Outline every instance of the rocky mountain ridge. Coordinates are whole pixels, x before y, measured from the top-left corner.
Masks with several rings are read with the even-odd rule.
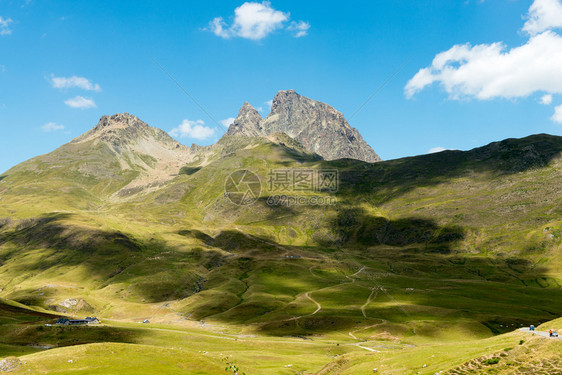
[[[237,117],[227,131],[226,136],[245,136],[249,137],[266,136],[280,132],[285,133],[299,142],[309,151],[317,154],[328,160],[348,158],[371,162],[376,162],[382,160],[375,152],[363,139],[359,132],[348,124],[343,114],[326,104],[300,95],[293,90],[278,91],[272,102],[271,112],[265,119],[246,101],[242,107]]]

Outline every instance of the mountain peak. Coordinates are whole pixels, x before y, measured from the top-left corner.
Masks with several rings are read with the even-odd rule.
[[[91,141],[102,141],[112,144],[116,146],[134,143],[138,143],[142,139],[153,138],[162,143],[175,146],[180,144],[174,140],[163,130],[151,127],[136,116],[126,112],[124,113],[117,113],[110,116],[106,115],[102,116],[96,126],[71,142],[76,143]]]
[[[140,120],[137,116],[129,114],[127,111],[123,113],[117,113],[111,116],[105,115],[101,117],[99,122],[96,127],[104,128],[105,127],[116,127],[120,128],[133,127],[149,127],[147,124]]]
[[[270,113],[264,120],[259,114],[248,102],[244,103],[237,118],[227,131],[226,136],[236,135],[253,137],[266,136],[281,132],[290,136],[302,144],[307,151],[315,153],[327,160],[349,158],[372,162],[380,161],[381,159],[363,139],[357,130],[349,125],[342,114],[327,104],[307,98],[299,94],[294,90],[282,90],[277,92],[272,102]]]
[[[86,157],[95,150],[102,150],[103,159],[106,164],[94,173],[102,174],[112,168],[110,163],[116,163],[120,171],[135,171],[137,176],[121,189],[126,192],[132,189],[141,189],[170,180],[174,177],[181,167],[192,159],[193,154],[189,147],[182,145],[171,137],[168,133],[160,129],[152,127],[135,116],[125,112],[102,116],[96,126],[71,142],[68,146],[83,153],[82,157]]]
[[[263,119],[257,110],[249,103],[245,102],[241,108],[236,119],[230,126],[226,134],[229,135],[239,135],[244,136],[255,137],[262,136],[263,130],[260,124],[263,120]]]

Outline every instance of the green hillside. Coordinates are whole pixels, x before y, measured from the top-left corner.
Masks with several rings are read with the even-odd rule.
[[[476,350],[478,340],[495,340],[495,336],[523,326],[552,320],[562,316],[562,194],[562,137],[539,135],[521,139],[511,139],[466,152],[451,151],[372,164],[351,160],[323,161],[286,139],[240,138],[221,140],[217,147],[205,149],[170,182],[133,190],[119,190],[135,178],[133,170],[119,176],[119,166],[104,149],[67,150],[68,146],[15,167],[0,177],[0,296],[23,304],[74,316],[93,315],[129,323],[148,319],[153,323],[200,326],[214,332],[282,338],[293,336],[340,343],[365,355],[366,350],[356,346],[417,347],[424,356],[429,344],[457,345],[459,352],[468,346],[476,348],[465,361],[489,354]],[[331,205],[270,205],[268,199],[280,193],[267,191],[268,175],[272,169],[338,170],[340,188],[334,193],[323,191],[280,192],[291,197],[334,199]],[[225,193],[225,181],[234,170],[252,170],[261,179],[262,193],[253,205],[236,206]],[[116,329],[112,340],[120,351],[132,344],[153,345],[135,331]],[[75,338],[76,343],[105,341],[97,337]],[[352,359],[340,368],[354,368],[364,359]],[[56,342],[56,347],[70,344],[72,333]],[[92,160],[99,161],[99,169],[83,171]],[[109,347],[93,346],[76,350],[103,351]],[[400,353],[380,361],[399,361]],[[373,364],[373,357],[368,357],[364,370]],[[327,362],[318,361],[316,371],[320,371]],[[341,373],[328,367],[320,373]],[[43,342],[54,342],[49,335]]]

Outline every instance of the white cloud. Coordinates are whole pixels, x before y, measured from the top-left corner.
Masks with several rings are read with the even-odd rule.
[[[94,101],[93,100],[89,98],[85,98],[81,96],[76,96],[76,97],[65,100],[65,104],[73,108],[85,109],[97,107]]]
[[[215,17],[209,24],[210,29],[215,35],[226,39],[231,37],[232,36],[230,31],[226,28],[227,26],[222,17]]]
[[[97,84],[95,84],[90,80],[84,77],[75,76],[67,77],[57,77],[52,74],[51,73],[50,80],[52,87],[60,89],[78,88],[90,91],[94,91],[98,92],[101,91],[101,87]]]
[[[49,122],[45,124],[40,128],[45,132],[51,132],[55,131],[64,130],[65,129],[64,125],[61,125],[54,122]]]
[[[6,69],[5,65],[0,65],[0,72],[3,73],[7,70]]]
[[[234,116],[226,119],[220,120],[220,122],[224,127],[228,128],[235,120]]]
[[[562,76],[559,71],[562,64],[562,36],[548,29],[562,26],[562,3],[558,0],[535,0],[529,11],[529,19],[523,29],[531,34],[526,44],[509,49],[501,42],[473,46],[469,44],[457,45],[436,55],[431,66],[420,70],[405,86],[405,95],[409,98],[433,83],[440,83],[452,99],[475,98],[481,100],[497,98],[517,98],[526,97],[536,92],[543,92],[547,94],[562,93]],[[560,12],[560,16],[552,18],[549,12]]]
[[[192,121],[185,119],[179,126],[171,130],[169,133],[172,137],[177,137],[181,138],[188,137],[200,140],[204,140],[213,137],[215,134],[215,129],[208,127],[204,126],[204,121],[200,120]]]
[[[562,27],[562,2],[559,0],[535,0],[529,9],[528,20],[523,27],[523,30],[531,35],[535,35],[544,31]]]
[[[233,22],[230,26],[224,21],[223,17],[215,17],[209,24],[209,30],[219,37],[227,39],[234,37],[239,37],[254,40],[261,40],[271,33],[279,29],[283,29],[286,22],[289,21],[290,14],[275,9],[271,7],[271,3],[266,0],[261,3],[255,2],[246,2],[235,9]],[[295,37],[301,37],[306,35],[310,26],[308,23],[301,21],[293,22],[285,29],[293,32]]]
[[[292,31],[295,38],[299,38],[307,35],[310,28],[310,24],[307,22],[301,21],[295,22],[297,21],[293,21],[287,28],[287,30]]]
[[[448,149],[441,147],[434,147],[428,150],[428,152],[429,154],[436,153],[448,150]]]
[[[472,97],[482,100],[500,97],[507,98],[525,97],[535,92],[540,91],[551,93],[562,93],[562,76],[559,71],[562,64],[562,37],[553,32],[547,31],[533,37],[524,45],[507,50],[502,43],[485,44],[473,46],[469,44],[463,45],[457,45],[435,57],[431,66],[420,70],[407,84],[405,88],[405,95],[410,97],[435,82],[439,82],[453,99],[468,98]]]
[[[0,35],[9,35],[13,32],[12,31],[9,25],[13,23],[13,20],[10,18],[3,18],[1,15],[0,18]]]
[[[562,124],[562,105],[558,105],[560,106],[555,107],[555,112],[551,118],[551,120],[557,123]]]
[[[542,96],[539,102],[544,105],[550,105],[552,103],[553,97],[551,94],[547,94],[543,96]]]

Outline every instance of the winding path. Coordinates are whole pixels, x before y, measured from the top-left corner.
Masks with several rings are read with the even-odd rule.
[[[366,267],[366,266],[361,267],[358,271],[351,275],[346,275],[345,277],[351,280],[351,283],[355,283],[356,279],[354,277],[356,276],[363,271]]]
[[[367,315],[365,310],[367,306],[371,303],[372,299],[376,298],[376,297],[378,294],[378,290],[376,287],[372,287],[374,288],[371,288],[371,292],[367,299],[367,300],[360,308],[362,313],[365,318],[367,318]]]
[[[305,295],[309,300],[316,304],[317,308],[313,313],[307,315],[305,316],[310,316],[314,315],[320,311],[322,307],[321,306],[320,304],[309,295],[309,292],[306,292]]]

